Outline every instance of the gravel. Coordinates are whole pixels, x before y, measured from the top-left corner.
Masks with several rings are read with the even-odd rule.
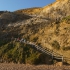
[[[19,64],[7,63],[0,63],[0,70],[70,70],[70,66],[60,66],[48,65],[35,65],[23,64]]]

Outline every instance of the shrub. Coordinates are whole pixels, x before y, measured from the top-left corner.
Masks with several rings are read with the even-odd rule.
[[[38,39],[38,37],[35,37],[33,40],[33,42],[36,42]]]
[[[6,40],[2,41],[4,40],[0,40],[0,46],[2,46],[8,43],[8,41]]]
[[[70,50],[70,46],[65,47],[61,48],[65,51],[66,51]]]
[[[70,16],[66,16],[68,17],[64,17],[62,20],[62,22],[65,21],[69,24],[70,24]]]
[[[66,16],[68,17],[62,18],[65,20],[70,20],[70,16]]]
[[[31,64],[38,64],[39,60],[39,53],[33,53],[29,56],[31,57],[26,58],[26,63]]]
[[[58,50],[60,49],[60,46],[58,42],[57,41],[53,41],[52,43],[52,47]]]
[[[2,60],[4,61],[11,62],[11,61],[15,63],[19,63],[17,62],[21,63],[25,63],[36,64],[38,61],[39,55],[40,53],[33,48],[32,49],[31,45],[21,43],[17,42],[15,42],[14,47],[13,47],[12,43],[4,45],[3,47],[0,47],[0,58],[4,59]]]

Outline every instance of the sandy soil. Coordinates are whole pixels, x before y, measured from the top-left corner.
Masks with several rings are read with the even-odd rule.
[[[4,63],[0,63],[0,70],[70,70],[70,66],[59,66],[47,65],[28,65],[22,64],[18,64],[8,63],[10,64]]]

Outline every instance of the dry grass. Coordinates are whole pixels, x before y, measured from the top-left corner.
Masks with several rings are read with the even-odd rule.
[[[20,14],[26,13],[24,14],[34,15],[39,14],[42,9],[43,8],[37,7],[35,8],[31,8],[23,9],[15,11],[17,13],[22,13]]]
[[[59,66],[47,65],[32,65],[20,64],[15,64],[11,63],[11,64],[4,63],[0,63],[0,70],[70,70],[70,66]]]

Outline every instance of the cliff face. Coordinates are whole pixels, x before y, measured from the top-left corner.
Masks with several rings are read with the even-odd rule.
[[[65,56],[70,57],[69,55],[70,53],[70,0],[55,0],[57,1],[47,6],[40,8],[34,8],[22,10],[20,10],[13,12],[2,12],[0,15],[0,46],[3,51],[0,50],[2,54],[2,52],[3,52],[5,48],[6,48],[8,47],[3,48],[1,47],[8,45],[11,41],[12,36],[14,38],[19,38],[17,37],[24,38],[28,41],[33,42],[34,42],[38,45],[39,45],[45,48],[48,47],[46,48],[52,49],[52,50],[64,55]],[[15,42],[15,44],[17,48],[17,44]],[[7,39],[7,43],[6,41]],[[3,54],[5,54],[4,52]],[[9,53],[9,50],[8,51]]]
[[[47,6],[43,7],[43,10],[41,12],[41,16],[45,17],[49,18],[48,17],[55,20],[57,17],[57,19],[61,19],[66,16],[70,15],[70,11],[69,13],[70,9],[70,1],[68,0],[57,0],[57,1]]]

